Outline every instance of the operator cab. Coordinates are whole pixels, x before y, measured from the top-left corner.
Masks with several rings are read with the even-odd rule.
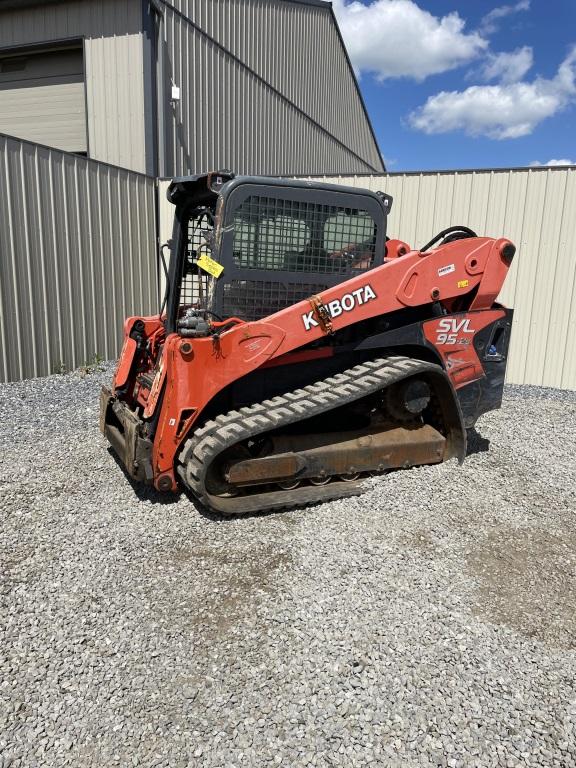
[[[174,179],[168,190],[167,197],[176,207],[170,266],[167,284],[167,330],[189,336],[190,318],[221,319],[236,317],[246,321],[266,317],[352,277],[382,264],[385,252],[386,220],[393,199],[385,194],[308,181],[240,176],[224,171],[211,174]]]

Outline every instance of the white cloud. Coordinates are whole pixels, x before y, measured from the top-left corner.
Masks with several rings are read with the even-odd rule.
[[[424,105],[409,116],[409,122],[414,128],[430,135],[461,130],[472,136],[485,136],[496,139],[515,138],[531,134],[539,123],[566,108],[576,97],[576,45],[561,64],[555,77],[548,79],[539,77],[529,83],[519,82],[497,85],[473,86],[463,91],[441,92],[428,98]]]
[[[531,167],[541,167],[546,166],[550,167],[559,166],[572,165],[576,165],[576,162],[569,159],[562,158],[564,159],[551,159],[545,163],[541,163],[540,161],[532,161],[530,164]]]
[[[493,80],[497,80],[506,84],[520,81],[533,65],[533,50],[528,45],[511,52],[506,52],[495,54],[489,54],[481,73],[483,78],[488,81]]]
[[[483,17],[480,24],[480,33],[486,35],[493,34],[498,28],[498,23],[501,19],[516,13],[529,10],[530,6],[530,0],[520,0],[514,4],[496,7]]]
[[[419,7],[414,0],[373,0],[367,5],[357,1],[334,0],[333,7],[352,63],[358,73],[371,72],[379,79],[407,77],[420,81],[429,76],[453,69],[469,62],[484,52],[488,47],[488,41],[476,32],[466,33],[464,20],[455,11],[442,17],[437,17]]]

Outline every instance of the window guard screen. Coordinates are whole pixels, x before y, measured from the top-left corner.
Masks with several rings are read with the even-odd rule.
[[[253,195],[249,195],[233,213],[233,252],[234,262],[237,268],[310,273],[327,275],[354,274],[370,268],[374,259],[376,243],[376,224],[372,216],[366,210],[307,201],[300,201]]]
[[[207,311],[211,311],[214,303],[215,285],[216,281],[208,274],[199,269],[195,264],[202,252],[210,253],[207,243],[207,237],[212,233],[213,227],[212,220],[206,213],[198,215],[192,216],[187,222],[187,243],[184,261],[179,304],[180,314],[187,309]]]

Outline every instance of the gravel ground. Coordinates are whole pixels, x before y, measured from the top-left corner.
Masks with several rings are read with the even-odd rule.
[[[96,429],[99,382],[110,379],[109,369],[83,377],[75,374],[0,386],[0,767],[71,766],[416,766],[576,766],[576,530],[574,517],[576,470],[576,393],[508,387],[503,410],[481,418],[466,464],[416,469],[369,481],[365,496],[287,512],[224,521],[197,509],[185,496],[164,498],[129,483]]]

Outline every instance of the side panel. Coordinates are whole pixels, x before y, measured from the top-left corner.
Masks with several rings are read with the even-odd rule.
[[[476,381],[462,386],[457,390],[464,418],[467,429],[473,426],[480,415],[501,406],[509,351],[513,314],[513,310],[506,308],[504,317],[496,320],[486,326],[474,336],[474,346],[477,354],[482,363],[485,375]]]
[[[462,314],[449,315],[429,321],[423,324],[424,337],[439,353],[444,365],[457,389],[484,376],[484,368],[479,356],[475,341],[476,335],[486,327],[505,317],[505,310],[497,309],[492,311],[474,312]]]

